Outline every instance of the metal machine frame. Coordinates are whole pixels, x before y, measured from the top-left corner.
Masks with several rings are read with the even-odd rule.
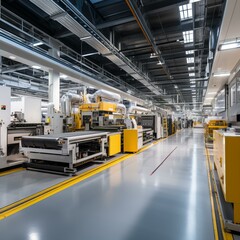
[[[83,132],[77,132],[48,135],[36,136],[32,137],[28,136],[22,138],[22,145],[21,149],[29,159],[29,163],[34,163],[35,160],[40,160],[45,162],[49,162],[66,163],[68,167],[63,167],[63,172],[68,173],[72,173],[76,172],[76,166],[81,163],[101,157],[106,157],[105,144],[107,141],[108,132],[85,131]],[[91,155],[81,156],[81,144],[85,143],[89,144],[89,150],[91,150],[91,146],[96,140],[99,145],[98,152]],[[29,164],[30,168],[31,167],[36,165]]]

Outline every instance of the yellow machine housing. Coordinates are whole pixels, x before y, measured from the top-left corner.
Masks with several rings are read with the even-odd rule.
[[[108,136],[108,156],[112,156],[117,154],[121,152],[121,133],[119,132],[117,133],[113,133]]]
[[[140,149],[142,148],[143,144],[143,134],[141,129],[125,129],[123,130],[124,148],[124,152],[136,152]]]
[[[213,140],[213,131],[216,130],[223,129],[227,128],[227,122],[224,120],[210,120],[208,124],[205,125],[205,141],[208,142],[212,142]]]
[[[168,125],[167,118],[165,117],[162,118],[163,124],[163,136],[164,138],[168,137]]]
[[[220,180],[222,191],[223,191],[225,200],[229,202],[233,203],[234,213],[234,223],[240,223],[240,188],[238,184],[240,183],[240,163],[239,159],[240,153],[240,136],[234,133],[230,133],[221,131],[214,131],[214,163]]]
[[[117,105],[115,103],[105,102],[100,102],[96,103],[91,103],[83,104],[80,106],[80,110],[83,111],[100,111],[111,112],[115,112],[113,113],[117,112]]]

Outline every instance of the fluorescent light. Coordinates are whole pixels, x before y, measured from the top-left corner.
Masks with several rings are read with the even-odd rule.
[[[177,85],[173,85],[175,86],[173,87],[177,89],[179,87]]]
[[[158,65],[162,65],[163,64],[160,60],[157,64]]]
[[[195,73],[189,73],[189,75],[190,77],[195,76]]]
[[[214,97],[209,98],[211,97],[207,98],[204,99],[208,100],[212,100],[213,98]]]
[[[213,76],[216,77],[221,77],[230,76],[230,73],[214,73]]]
[[[183,35],[184,43],[188,43],[193,42],[193,30],[188,30],[190,31],[183,31]]]
[[[185,52],[187,55],[192,54],[194,54],[194,50],[189,50]]]
[[[83,41],[91,38],[93,36],[89,35],[91,36],[88,36],[80,38],[81,41]]]
[[[62,74],[61,73],[60,78],[66,79],[67,77],[67,75]]]
[[[192,85],[189,87],[194,88],[196,87],[196,85]]]
[[[33,44],[34,48],[36,46],[39,46],[43,44],[43,42],[39,41],[41,42],[37,42]]]
[[[222,44],[220,44],[218,50],[221,51],[226,50],[235,49],[240,47],[240,40],[235,39],[237,40],[234,41],[226,42]]]
[[[16,58],[17,57],[10,55],[12,56],[9,56],[10,59],[15,60]]]
[[[155,53],[151,53],[150,56],[150,58],[155,58],[159,56]]]
[[[186,58],[188,64],[189,63],[194,63],[194,58],[192,57],[190,58]]]
[[[190,0],[189,3],[193,3],[201,1],[202,0]]]
[[[187,4],[179,6],[180,17],[181,21],[192,18],[192,4]]]
[[[217,93],[215,92],[208,92],[207,94],[211,95],[215,95]]]
[[[41,67],[36,65],[33,65],[32,68],[37,69],[41,69]]]
[[[194,69],[194,67],[188,67],[188,71],[193,71]]]

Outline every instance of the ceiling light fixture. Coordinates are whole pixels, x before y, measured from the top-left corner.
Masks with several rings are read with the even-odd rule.
[[[201,2],[200,1],[202,0],[190,0],[189,3]]]
[[[150,58],[155,58],[159,56],[155,53],[151,53],[150,56]]]
[[[32,68],[37,69],[41,69],[41,67],[36,65],[33,65]]]
[[[216,77],[223,77],[230,76],[230,73],[226,73],[228,72],[224,73],[213,73],[213,76]]]
[[[188,43],[193,42],[193,30],[188,30],[190,31],[183,31],[183,35],[184,43]]]
[[[174,88],[177,89],[179,87],[176,85],[174,85]]]
[[[43,45],[43,42],[39,41],[41,42],[37,42],[33,44],[34,47],[38,46]]]
[[[185,55],[194,54],[194,50],[189,50],[184,52],[187,54]]]
[[[163,64],[160,60],[157,64],[158,65],[162,65]]]
[[[220,44],[218,50],[221,51],[233,49],[240,48],[240,39],[235,39],[237,40],[227,42]]]
[[[12,56],[9,56],[10,59],[15,60],[16,58],[17,57],[10,55]]]
[[[195,76],[195,73],[189,73],[190,78],[191,77]]]
[[[180,17],[181,21],[192,18],[192,4],[186,4],[179,6]]]
[[[194,63],[194,58],[192,57],[190,58],[188,58],[186,59],[188,64],[190,63]]]
[[[68,76],[63,74],[62,75],[61,73],[60,78],[66,79]]]
[[[92,38],[91,34],[90,36],[86,36],[79,39],[82,41]]]

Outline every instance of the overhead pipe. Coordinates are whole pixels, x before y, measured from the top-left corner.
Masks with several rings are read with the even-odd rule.
[[[127,107],[123,104],[119,103],[117,105],[117,110],[120,110],[121,111],[123,115],[125,115],[127,111],[126,108]]]
[[[72,105],[74,104],[78,104],[82,102],[83,102],[83,97],[79,95],[72,93],[68,93],[64,94],[61,98],[61,110],[64,115],[69,116],[71,115]]]
[[[149,109],[137,106],[132,106],[128,108],[128,112],[129,114],[134,112],[135,111],[144,112],[148,112],[152,111]]]
[[[98,102],[98,99],[99,97],[109,100],[109,102],[120,102],[121,100],[121,96],[119,94],[111,92],[106,90],[101,89],[97,91],[93,94],[93,98],[94,97],[96,102]]]

